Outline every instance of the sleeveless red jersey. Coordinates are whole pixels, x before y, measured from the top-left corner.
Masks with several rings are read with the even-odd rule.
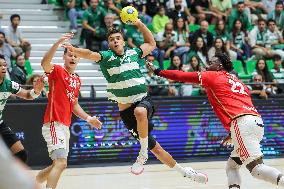
[[[224,71],[215,71],[193,72],[185,72],[173,70],[163,70],[159,72],[160,76],[168,78],[174,80],[184,82],[194,83],[199,84],[205,88],[207,93],[208,99],[215,113],[220,120],[226,130],[229,130],[231,121],[235,118],[243,115],[250,114],[260,116],[253,104],[251,99],[249,90],[245,84],[240,81],[234,76]]]
[[[70,126],[71,120],[74,104],[77,100],[79,96],[80,86],[81,84],[79,76],[75,74],[71,74],[61,66],[55,64],[51,71],[48,75],[49,91],[48,98],[48,102],[45,113],[44,118],[44,124],[52,121],[56,121],[61,123],[67,126]]]

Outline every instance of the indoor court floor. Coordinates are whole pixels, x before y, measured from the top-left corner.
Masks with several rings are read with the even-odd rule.
[[[180,176],[176,171],[172,170],[161,164],[154,164],[146,165],[144,173],[142,175],[136,176],[129,172],[131,166],[113,166],[101,167],[79,168],[69,168],[64,172],[57,189],[227,189],[225,169],[225,161],[212,161],[208,162],[180,163],[184,166],[190,166],[197,170],[208,174],[209,181],[206,185],[195,183],[188,179]],[[243,166],[241,170],[242,182],[242,189],[276,189],[277,187],[267,183],[254,179]],[[266,159],[264,162],[268,165],[274,166],[284,173],[284,159]],[[35,175],[39,171],[33,171]]]

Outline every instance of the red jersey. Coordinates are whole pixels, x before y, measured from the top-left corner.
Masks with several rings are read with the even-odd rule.
[[[163,70],[159,72],[159,76],[165,77],[174,80],[184,82],[194,83],[199,84],[205,88],[207,93],[208,99],[215,113],[220,120],[226,130],[229,130],[231,121],[237,117],[243,115],[250,114],[260,116],[252,103],[249,90],[246,85],[241,82],[234,76],[224,71],[215,71],[193,72],[185,72],[174,70]]]
[[[71,74],[61,66],[55,64],[51,71],[48,75],[49,91],[48,98],[48,102],[44,117],[44,124],[52,121],[56,121],[61,123],[67,126],[70,126],[71,120],[74,104],[77,100],[79,95],[80,87],[81,83],[78,75],[74,74]]]

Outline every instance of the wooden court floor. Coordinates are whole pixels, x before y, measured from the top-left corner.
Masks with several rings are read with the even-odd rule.
[[[225,161],[212,161],[208,162],[180,163],[185,166],[191,166],[197,170],[208,174],[209,181],[206,185],[195,183],[188,179],[182,177],[175,171],[161,164],[156,164],[146,165],[144,173],[138,176],[132,175],[129,171],[131,166],[113,166],[101,167],[79,168],[69,168],[64,172],[57,188],[60,189],[227,189],[225,170]],[[277,187],[267,183],[254,179],[244,167],[241,169],[242,183],[242,189],[276,189]],[[284,173],[284,159],[268,159],[264,161],[267,165],[274,166]],[[33,173],[36,174],[38,171],[34,169]]]

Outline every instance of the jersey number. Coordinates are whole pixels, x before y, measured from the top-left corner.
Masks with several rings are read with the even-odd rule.
[[[229,79],[229,83],[233,86],[231,88],[232,92],[237,93],[238,93],[245,95],[249,95],[245,92],[243,84],[239,82],[237,82],[231,79]]]

